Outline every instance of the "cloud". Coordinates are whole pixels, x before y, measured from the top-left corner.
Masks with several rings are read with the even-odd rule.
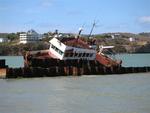
[[[139,22],[142,23],[146,24],[150,24],[150,16],[143,16],[139,18]]]

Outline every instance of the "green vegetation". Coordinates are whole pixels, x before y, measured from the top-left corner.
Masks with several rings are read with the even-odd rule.
[[[11,33],[7,35],[8,40],[13,41],[14,40],[18,40],[19,38],[19,34]]]
[[[2,38],[6,38],[11,41],[18,40],[19,38],[19,33],[0,33],[0,37]]]
[[[97,39],[104,38],[102,39],[106,38],[104,39],[109,38],[110,38],[112,37],[108,34],[104,34],[100,35],[96,35],[93,37]]]
[[[147,44],[142,46],[136,49],[136,53],[150,53],[150,43]]]
[[[24,54],[25,51],[40,50],[48,49],[49,47],[50,46],[46,43],[42,42],[37,42],[39,43],[36,43],[32,44],[34,43],[30,44],[32,43],[26,44],[22,44],[16,45],[18,44],[13,45],[10,43],[6,43],[0,44],[0,54],[1,56],[8,55],[20,55]]]
[[[110,46],[115,46],[115,48],[111,50],[113,51],[111,52],[118,53],[150,53],[150,33],[141,33],[137,34],[127,33],[104,33],[106,34],[102,34],[92,35],[93,38],[92,39],[88,39],[88,35],[82,35],[81,38],[83,40],[89,44],[92,45],[92,44],[96,44],[98,50],[99,45]],[[40,50],[48,49],[49,47],[49,40],[53,37],[53,33],[49,32],[42,35],[46,38],[44,38],[39,42],[35,43],[23,44],[19,44],[19,33],[0,33],[0,37],[3,38],[8,38],[9,42],[1,43],[0,44],[0,55],[22,55],[25,51]],[[73,37],[74,35],[75,34],[63,33],[62,32],[63,37]],[[134,41],[130,41],[129,38],[133,37]],[[116,35],[113,39],[112,35]]]

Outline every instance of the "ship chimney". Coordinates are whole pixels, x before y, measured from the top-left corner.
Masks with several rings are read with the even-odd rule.
[[[56,38],[60,37],[57,35],[59,34],[57,28],[54,33],[54,37]]]
[[[77,36],[77,38],[79,38],[81,33],[83,30],[83,28],[79,28],[79,32]]]

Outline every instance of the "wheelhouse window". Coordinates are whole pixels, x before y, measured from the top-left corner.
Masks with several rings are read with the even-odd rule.
[[[74,53],[74,57],[77,57],[78,55],[78,53]]]
[[[55,51],[55,46],[53,45],[50,47],[53,48]]]
[[[89,57],[92,57],[94,55],[91,53],[90,52]]]
[[[86,53],[86,57],[89,57],[89,53]]]
[[[52,44],[51,47],[53,49],[58,53],[61,55],[63,55],[63,52]]]
[[[83,56],[82,55],[82,53],[79,53],[79,57]]]
[[[70,53],[70,57],[73,57],[73,53]]]
[[[84,52],[82,57],[85,57],[86,56],[86,52],[85,54]]]
[[[59,54],[62,55],[63,55],[63,52],[59,50]]]

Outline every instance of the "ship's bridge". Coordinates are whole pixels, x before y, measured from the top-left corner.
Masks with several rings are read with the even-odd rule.
[[[83,41],[79,39],[74,38],[66,40],[61,41],[56,38],[54,38],[49,41],[50,42],[50,46],[49,51],[53,54],[59,59],[61,60],[74,59],[83,59],[92,60],[96,59],[96,50],[90,48],[90,46]]]

